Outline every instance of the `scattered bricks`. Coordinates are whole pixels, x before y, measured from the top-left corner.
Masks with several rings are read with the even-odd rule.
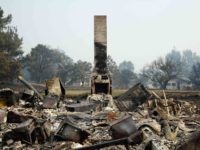
[[[60,125],[56,133],[55,138],[55,139],[59,141],[63,141],[63,140],[76,142],[81,143],[89,136],[89,133],[85,131],[84,130],[79,128],[76,126],[71,122],[67,119],[65,119]]]
[[[133,120],[131,116],[126,116],[122,118],[113,122],[112,124],[111,122],[110,133],[113,139],[119,139],[125,137],[129,137],[129,136],[137,131],[137,129]]]
[[[94,103],[90,103],[86,102],[84,103],[80,103],[68,105],[66,107],[67,110],[73,112],[81,112],[88,111],[92,111],[96,108],[95,107]]]

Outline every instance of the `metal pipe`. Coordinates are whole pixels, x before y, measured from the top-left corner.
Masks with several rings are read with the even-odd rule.
[[[22,76],[18,76],[18,78],[28,89],[33,90],[38,97],[42,100],[43,100],[43,96],[29,83],[27,83],[29,82],[25,80]]]

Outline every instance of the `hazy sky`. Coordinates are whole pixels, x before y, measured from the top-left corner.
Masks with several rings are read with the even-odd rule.
[[[107,15],[108,29],[108,53],[118,64],[124,60],[129,60],[133,62],[137,71],[141,69],[146,64],[157,58],[158,56],[162,56],[169,52],[175,46],[179,50],[191,49],[195,52],[200,55],[200,0],[0,0],[0,6],[2,7],[6,14],[12,14],[13,18],[12,25],[17,26],[18,32],[21,37],[23,37],[23,49],[26,53],[28,52],[39,43],[46,44],[53,48],[58,48],[64,50],[68,56],[75,60],[82,59],[93,63],[94,46],[93,45],[93,19],[94,15]]]

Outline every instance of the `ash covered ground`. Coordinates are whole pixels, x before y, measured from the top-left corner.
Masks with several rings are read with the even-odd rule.
[[[102,94],[92,94],[78,99],[74,98],[72,99],[67,96],[68,93],[62,87],[57,78],[55,84],[47,84],[45,88],[31,88],[27,85],[23,87],[22,85],[17,88],[3,88],[0,90],[1,104],[0,115],[1,127],[0,131],[1,149],[74,149],[78,150],[91,149],[98,149],[109,150],[117,149],[154,150],[189,149],[191,150],[200,148],[200,112],[199,108],[200,98],[197,92],[179,92],[171,93],[164,91],[152,91],[148,90],[141,84],[137,84],[118,97],[114,98],[110,95]]]

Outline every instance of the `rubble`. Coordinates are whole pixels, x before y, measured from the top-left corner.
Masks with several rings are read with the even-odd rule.
[[[0,123],[5,123],[7,120],[6,115],[6,111],[4,110],[0,110]]]
[[[200,146],[200,108],[194,103],[176,98],[172,97],[167,97],[165,91],[161,91],[162,97],[154,91],[149,91],[140,83],[135,85],[116,99],[112,97],[112,75],[108,69],[107,62],[107,33],[106,16],[94,16],[94,45],[95,49],[94,54],[94,69],[91,75],[91,94],[86,98],[81,98],[78,100],[72,99],[68,99],[66,91],[59,78],[55,77],[46,81],[46,89],[40,92],[21,76],[17,78],[28,88],[22,91],[16,91],[8,88],[0,89],[0,149],[6,150],[11,149],[30,149],[35,150],[42,149],[46,150],[48,149],[61,150],[59,149],[90,150],[98,149],[105,150],[179,150],[185,149],[188,150],[197,150]],[[182,92],[179,97],[183,97]]]
[[[54,95],[58,96],[62,98],[64,98],[65,94],[66,94],[65,91],[64,87],[61,82],[59,78],[54,77],[54,78],[47,80],[46,83],[45,95],[51,94]]]
[[[110,132],[111,136],[113,139],[117,139],[130,136],[132,134],[136,132],[137,130],[137,129],[133,120],[131,117],[132,116],[126,116],[122,118],[117,120],[110,125]]]
[[[68,105],[66,107],[67,110],[73,112],[78,112],[91,111],[95,110],[95,106],[94,103],[93,103],[83,102],[85,103],[80,103]]]
[[[138,106],[142,104],[146,101],[147,101],[149,96],[150,96],[150,93],[146,90],[142,84],[139,83],[135,85],[126,92],[120,96],[120,97],[115,100],[115,102],[120,111],[131,111],[136,110],[134,109],[138,108]]]
[[[34,93],[39,97],[37,98],[43,99],[43,96],[30,84],[21,76],[18,76],[18,80],[22,82],[27,88],[34,91]]]
[[[55,134],[55,137],[54,138],[59,141],[60,140],[66,141],[67,140],[79,143],[82,143],[89,135],[89,133],[82,129],[81,129],[75,125],[66,118],[66,119],[61,122]]]
[[[0,109],[0,118],[1,122],[0,129],[0,138],[2,141],[2,149],[17,148],[26,149],[24,148],[35,149],[74,149],[78,150],[91,149],[104,149],[102,150],[117,149],[153,150],[186,149],[191,146],[191,150],[199,147],[200,131],[200,116],[198,108],[194,103],[181,100],[175,100],[171,98],[167,98],[163,90],[163,99],[154,92],[147,91],[141,84],[138,84],[129,90],[130,95],[126,93],[117,99],[113,99],[111,95],[99,94],[90,95],[87,99],[79,101],[68,100],[65,98],[61,101],[59,96],[50,94],[43,96],[43,100],[39,99],[39,97],[34,95],[30,89],[24,91],[16,97],[21,97],[20,99],[24,101],[31,101],[30,99],[38,98],[38,101],[42,103],[42,107],[38,110],[38,106],[33,105],[28,107],[19,103],[11,106],[6,105]],[[62,103],[58,108],[57,104],[58,100]],[[125,105],[124,101],[132,104],[130,105]],[[21,93],[19,92],[13,92],[14,93]]]
[[[58,104],[60,100],[58,99],[61,99],[57,96],[53,95],[49,95],[45,96],[45,97],[42,102],[42,108],[47,109],[54,109],[58,107]]]
[[[16,104],[18,101],[18,97],[16,93],[14,93],[14,91],[12,89],[8,88],[3,88],[5,89],[1,89],[0,92],[0,108],[5,106],[9,106],[16,105]]]
[[[21,123],[29,119],[30,118],[34,118],[31,116],[21,114],[18,112],[12,111],[8,111],[7,116],[7,123]]]
[[[186,142],[181,143],[179,147],[176,149],[181,150],[195,150],[199,149],[200,145],[200,132],[196,132],[190,136],[186,141]]]

